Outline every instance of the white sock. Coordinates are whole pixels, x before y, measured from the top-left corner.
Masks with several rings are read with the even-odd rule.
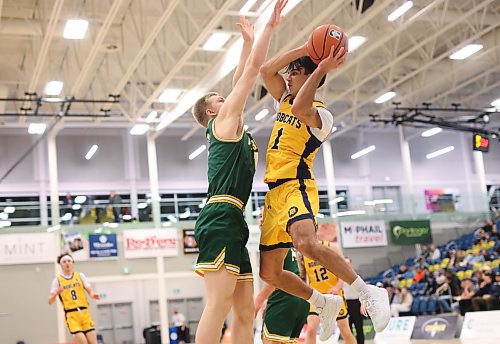
[[[358,293],[366,291],[366,290],[368,286],[360,276],[359,275],[351,285],[352,288]]]
[[[326,303],[325,296],[317,291],[318,290],[313,289],[313,292],[311,296],[307,301],[313,305],[317,310],[321,310],[325,305]]]

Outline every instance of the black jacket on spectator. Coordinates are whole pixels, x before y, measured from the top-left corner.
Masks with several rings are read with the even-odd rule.
[[[491,296],[492,288],[492,283],[488,283],[478,290],[475,294],[476,297],[480,297],[481,296],[490,294]]]

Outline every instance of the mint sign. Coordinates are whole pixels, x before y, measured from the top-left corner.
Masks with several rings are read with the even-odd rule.
[[[424,244],[432,242],[431,226],[429,220],[411,220],[407,221],[393,221],[389,222],[391,235],[391,240],[393,244],[398,245],[405,245]]]

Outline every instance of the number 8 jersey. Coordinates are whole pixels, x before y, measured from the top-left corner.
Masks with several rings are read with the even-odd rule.
[[[326,140],[331,133],[333,128],[333,115],[325,107],[321,101],[315,100],[313,104],[317,109],[322,121],[322,129],[312,128],[306,125],[293,115],[291,110],[294,98],[287,91],[276,106],[277,110],[277,114],[272,133],[268,144],[266,156],[266,170],[264,182],[269,184],[291,179],[315,179],[312,170],[315,155],[322,142]]]
[[[61,275],[57,276],[58,281],[60,286],[64,289],[59,296],[65,310],[68,310],[85,307],[88,307],[88,301],[85,292],[85,288],[84,283],[78,272],[74,272],[72,277],[68,279]]]

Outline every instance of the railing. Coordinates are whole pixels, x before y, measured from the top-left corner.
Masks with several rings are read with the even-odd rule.
[[[460,194],[446,193],[433,190],[431,195],[417,195],[413,197],[397,193],[389,198],[368,198],[363,195],[357,195],[346,190],[337,190],[337,197],[330,201],[325,190],[320,190],[319,195],[320,208],[318,218],[346,217],[350,219],[357,218],[423,218],[459,221],[465,216],[472,214],[482,217],[487,216],[486,201],[483,195],[475,194]],[[121,203],[111,204],[105,195],[95,196],[75,197],[68,203],[62,196],[59,203],[60,219],[60,224],[66,226],[79,225],[96,225],[110,223],[135,223],[152,222],[152,208],[151,199],[148,194],[137,194],[137,202],[132,203],[130,195],[121,195]],[[41,205],[40,200],[35,195],[30,197],[6,197],[0,198],[0,228],[27,226],[47,225],[51,223],[51,204],[48,200]],[[161,221],[173,223],[180,221],[195,221],[206,202],[205,193],[177,194],[161,194],[160,204]],[[264,204],[265,192],[254,191],[251,198],[251,214],[247,218],[257,219]],[[330,207],[335,203],[339,212],[331,214]]]

